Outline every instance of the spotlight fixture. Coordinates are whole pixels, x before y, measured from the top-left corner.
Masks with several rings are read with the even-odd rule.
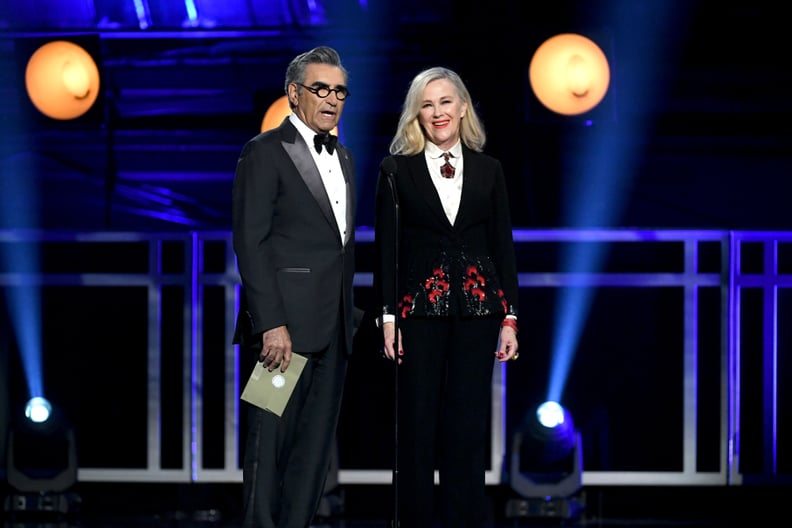
[[[535,95],[543,105],[553,112],[564,115],[577,115],[587,112],[599,104],[606,94],[610,80],[610,70],[606,56],[594,42],[586,37],[573,33],[563,33],[550,38],[541,44],[534,54],[529,67],[530,83]]]
[[[84,48],[73,42],[62,40],[55,40],[47,43],[38,48],[29,58],[25,72],[25,81],[28,96],[35,107],[46,116],[59,120],[68,120],[75,119],[88,112],[98,98],[100,86],[100,77],[96,62]]]
[[[25,417],[34,423],[39,424],[46,422],[50,417],[52,413],[52,407],[49,401],[45,398],[38,396],[28,401],[25,407]]]
[[[80,498],[69,490],[77,483],[77,454],[75,432],[62,413],[43,397],[35,397],[27,402],[21,415],[13,422],[8,437],[6,466],[8,483],[16,492],[6,497],[4,505],[6,512],[14,513],[25,512],[65,514],[73,511]]]
[[[571,413],[556,402],[547,401],[532,409],[514,433],[512,441],[509,478],[511,488],[522,498],[508,501],[506,513],[508,517],[576,517],[582,509],[582,503],[576,496],[582,486],[582,448],[580,434],[575,429]]]

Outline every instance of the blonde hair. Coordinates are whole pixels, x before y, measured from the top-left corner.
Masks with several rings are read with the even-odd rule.
[[[457,94],[467,106],[466,116],[461,120],[460,129],[460,137],[463,144],[472,150],[481,152],[486,142],[486,134],[483,126],[475,110],[470,94],[458,74],[451,70],[443,67],[433,67],[420,72],[411,82],[404,102],[398,124],[396,133],[390,144],[389,151],[392,155],[398,154],[411,155],[422,152],[425,148],[426,138],[418,119],[424,90],[428,84],[436,80],[445,79],[452,83]]]

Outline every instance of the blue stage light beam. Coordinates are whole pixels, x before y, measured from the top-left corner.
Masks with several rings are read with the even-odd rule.
[[[579,341],[581,333],[593,299],[593,288],[583,286],[562,288],[559,293],[560,298],[556,308],[556,323],[554,328],[552,360],[548,386],[547,399],[553,401],[561,401],[570,369]],[[562,265],[566,271],[574,269],[575,263],[585,262],[598,269],[605,253],[603,244],[585,242],[572,244],[565,247],[565,255],[562,259]]]
[[[138,21],[138,25],[140,29],[148,29],[151,25],[151,17],[149,8],[147,0],[133,0],[135,11]]]
[[[194,0],[184,0],[185,8],[187,14],[188,24],[192,26],[196,24],[198,20],[198,14],[196,6]]]
[[[11,228],[11,238],[0,245],[0,268],[18,275],[18,279],[4,287],[9,315],[14,331],[23,366],[30,397],[43,396],[41,337],[41,298],[40,286],[36,279],[40,267],[39,258],[39,248],[32,242],[26,242],[21,230],[25,228],[32,229],[38,225],[38,199],[32,170],[23,156],[14,155],[3,148],[0,164],[2,175],[0,181],[0,225]],[[0,143],[8,144],[14,142],[6,141],[0,134]]]
[[[639,152],[636,146],[644,143],[637,138],[645,137],[652,124],[648,117],[658,94],[659,84],[652,76],[658,64],[665,64],[673,50],[669,43],[668,34],[677,34],[684,25],[689,7],[679,0],[660,4],[664,8],[651,11],[663,15],[646,18],[635,17],[631,10],[613,9],[612,18],[620,39],[623,63],[637,66],[618,69],[612,89],[629,101],[629,111],[619,117],[618,122],[601,127],[588,120],[582,139],[584,147],[580,155],[569,157],[578,164],[569,167],[570,178],[575,184],[564,196],[563,223],[573,228],[609,228],[617,225],[629,193],[629,188]],[[582,330],[593,300],[594,287],[583,287],[561,289],[555,315],[556,319],[547,400],[561,401]],[[566,245],[562,250],[560,265],[562,272],[584,269],[596,272],[602,268],[607,248],[604,243],[585,242]]]
[[[381,102],[375,97],[368,97],[363,94],[387,93],[393,80],[390,69],[391,51],[387,45],[387,36],[395,27],[388,15],[391,8],[387,3],[375,5],[363,0],[357,2],[344,3],[328,14],[329,22],[339,31],[340,38],[327,44],[338,50],[349,72],[350,98],[347,102],[339,129],[341,142],[355,153],[355,167],[377,167],[383,152],[387,151],[388,143],[376,144],[379,136],[371,133],[372,117],[382,110]],[[356,183],[360,195],[364,194],[376,177],[376,172],[356,170]],[[357,217],[360,224],[371,225],[373,214],[370,204],[362,199],[358,206]],[[369,54],[360,54],[363,49],[369,50]],[[343,37],[348,31],[352,38]]]
[[[11,286],[6,288],[10,318],[16,335],[30,397],[44,396],[43,385],[41,342],[41,317],[40,287],[32,280],[25,283]],[[4,251],[2,255],[6,262],[10,261],[12,266],[17,267],[17,263],[24,265],[28,262],[35,262],[37,255],[37,250],[19,251],[17,255],[9,256],[12,252]]]

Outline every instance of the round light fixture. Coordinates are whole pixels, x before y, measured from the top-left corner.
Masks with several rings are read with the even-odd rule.
[[[35,51],[28,61],[25,78],[27,93],[35,107],[45,115],[54,119],[63,120],[75,119],[86,113],[95,102],[99,94],[100,82],[98,67],[91,56],[85,49],[74,43],[66,41],[54,41],[43,45]]]
[[[283,95],[274,101],[266,111],[261,124],[261,132],[265,132],[272,129],[276,128],[281,125],[284,119],[292,113],[291,109],[289,105],[287,96]],[[336,127],[330,132],[337,136],[338,134],[338,127]]]
[[[52,407],[49,401],[43,397],[38,396],[32,398],[26,403],[25,410],[25,414],[26,418],[35,423],[44,423],[49,419],[52,412]]]
[[[283,95],[274,101],[266,111],[261,124],[261,133],[278,127],[291,112],[289,105],[287,96]]]
[[[610,70],[606,56],[594,42],[580,34],[566,33],[552,37],[541,44],[534,54],[529,67],[529,76],[532,89],[541,103],[551,111],[565,115],[576,115],[584,113],[595,107],[605,97],[610,81]]]

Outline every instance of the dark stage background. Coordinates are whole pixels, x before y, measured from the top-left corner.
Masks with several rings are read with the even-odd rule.
[[[517,2],[507,1],[335,1],[150,0],[146,2],[43,0],[0,4],[0,248],[9,254],[41,240],[42,272],[54,278],[42,294],[44,361],[51,391],[88,424],[87,403],[99,404],[103,428],[127,431],[113,455],[107,454],[107,434],[95,430],[83,436],[80,458],[90,468],[122,468],[141,469],[150,463],[148,410],[150,280],[162,288],[158,369],[162,375],[160,467],[175,470],[180,481],[186,449],[180,437],[188,412],[180,400],[189,383],[181,353],[190,337],[182,331],[184,302],[189,302],[188,265],[193,249],[200,246],[201,273],[220,279],[203,290],[200,334],[204,372],[223,371],[230,358],[207,351],[227,350],[227,288],[231,185],[237,155],[245,141],[257,133],[265,110],[282,93],[285,68],[294,55],[322,43],[338,48],[350,73],[350,93],[340,128],[341,139],[355,154],[358,183],[357,227],[364,235],[372,223],[374,190],[379,162],[385,156],[409,80],[423,68],[440,64],[455,69],[467,83],[488,132],[486,152],[502,160],[508,181],[515,230],[569,229],[658,230],[784,233],[791,230],[792,148],[788,27],[780,4],[767,1],[744,3],[674,0]],[[579,355],[570,372],[566,398],[581,418],[587,471],[681,472],[686,449],[683,392],[688,380],[683,345],[689,337],[679,308],[687,301],[684,288],[635,288],[631,285],[600,290],[582,327]],[[725,464],[720,447],[724,406],[722,349],[725,337],[723,285],[729,283],[728,244],[698,245],[701,271],[724,280],[702,289],[697,299],[698,379],[697,472],[716,472]],[[600,105],[580,117],[553,115],[536,100],[527,79],[532,52],[548,37],[561,32],[582,33],[599,44],[611,63],[611,87]],[[39,45],[56,37],[83,43],[98,62],[103,84],[99,101],[87,115],[72,122],[55,122],[37,113],[24,93],[25,56]],[[341,460],[345,469],[388,469],[390,437],[389,372],[373,353],[375,337],[363,335],[360,354],[349,369],[351,382],[342,422]],[[541,398],[546,387],[558,295],[552,288],[524,289],[521,343],[529,353],[509,370],[509,396],[524,404]],[[640,245],[625,252],[613,251],[603,265],[608,272],[674,274],[683,271],[686,250],[681,244]],[[201,389],[206,406],[203,468],[226,468],[229,438],[222,433],[230,409],[223,379],[209,379]],[[0,313],[0,417],[8,418],[24,387],[8,305]],[[777,474],[767,475],[768,442],[759,434],[743,438],[742,471],[787,482],[792,462],[782,451]],[[536,244],[518,251],[522,271],[534,287],[562,265],[558,246]],[[745,408],[766,408],[768,395],[761,381],[768,368],[758,349],[746,348],[742,366],[749,387],[742,393]],[[760,291],[750,290],[743,297],[744,342],[763,342],[767,305]],[[779,380],[788,379],[790,345],[785,333],[790,289],[778,290]],[[26,284],[13,274],[29,271],[11,259],[0,259],[0,292]],[[779,383],[778,435],[789,444],[790,391]],[[747,244],[741,261],[762,271],[771,257]],[[791,255],[789,241],[778,244],[778,274],[789,277]],[[142,239],[85,244],[86,237],[138,233]],[[359,249],[361,274],[371,272],[371,248],[364,240]],[[744,413],[745,429],[767,427],[760,415]],[[505,418],[507,429],[520,421],[523,406],[513,405]],[[98,390],[120,387],[124,397],[97,401]],[[157,254],[147,236],[172,237]],[[358,288],[359,304],[368,308],[368,290]],[[97,382],[110,369],[118,376]]]
[[[713,1],[495,2],[366,2],[317,2],[313,13],[301,2],[248,2],[195,2],[199,15],[191,23],[180,0],[150,2],[149,26],[141,30],[131,2],[39,1],[28,7],[4,3],[0,10],[2,44],[3,194],[17,194],[8,179],[20,173],[37,183],[41,209],[26,222],[43,228],[114,229],[228,229],[230,178],[241,143],[257,132],[265,108],[283,92],[283,72],[292,55],[321,42],[337,47],[347,62],[352,92],[342,123],[342,136],[356,154],[360,193],[359,226],[372,224],[373,181],[394,129],[407,84],[421,68],[441,64],[457,69],[468,84],[489,133],[488,152],[502,159],[510,185],[515,226],[635,226],[661,228],[789,229],[791,222],[784,203],[789,190],[790,102],[786,90],[792,74],[786,64],[783,17],[771,1],[732,5]],[[104,101],[78,123],[54,123],[38,117],[21,89],[24,61],[19,55],[55,35],[80,33],[101,67]],[[580,32],[597,42],[610,60],[611,86],[601,105],[579,118],[551,115],[531,94],[527,74],[532,53],[542,41],[558,32]],[[602,219],[573,219],[570,213],[579,190],[611,211]],[[3,214],[3,226],[16,227],[21,215]],[[3,207],[24,207],[12,201]]]

